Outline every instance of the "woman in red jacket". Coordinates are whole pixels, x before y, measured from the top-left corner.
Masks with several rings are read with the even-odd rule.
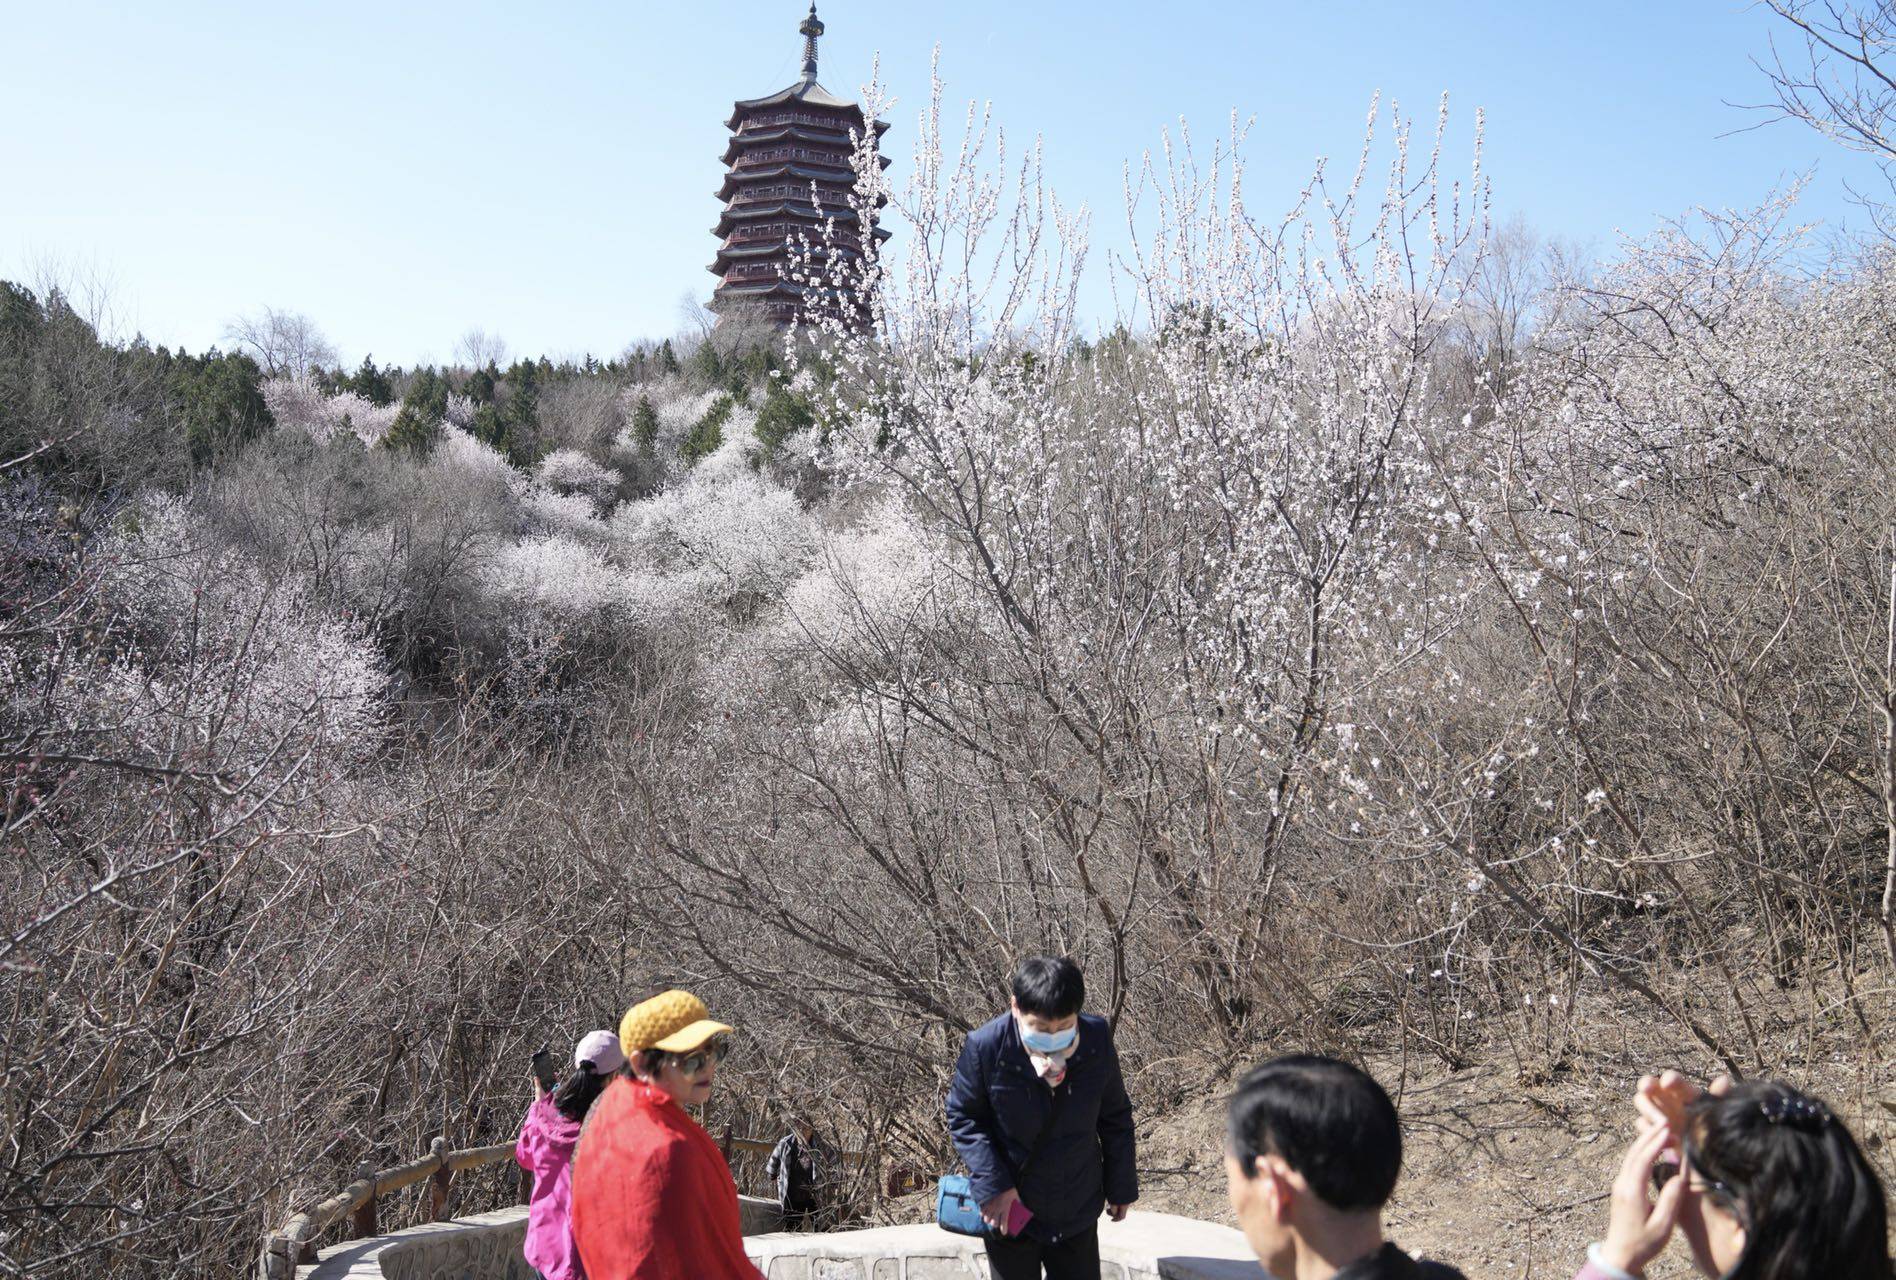
[[[621,1021],[619,1035],[630,1074],[615,1080],[592,1108],[578,1146],[573,1175],[573,1233],[588,1280],[761,1280],[743,1248],[736,1185],[719,1147],[684,1109],[703,1104],[710,1095],[719,1061],[725,1056],[733,1028],[711,1020],[703,1002],[688,992],[672,990],[632,1007]]]

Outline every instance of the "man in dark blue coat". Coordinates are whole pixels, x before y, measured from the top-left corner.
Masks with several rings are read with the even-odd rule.
[[[1066,958],[1034,957],[1024,962],[1012,980],[1012,1008],[970,1033],[959,1058],[946,1108],[951,1136],[971,1175],[972,1193],[991,1232],[984,1242],[996,1280],[1041,1280],[1094,1280],[1100,1275],[1097,1221],[1103,1210],[1119,1222],[1137,1196],[1133,1114],[1107,1020],[1082,1012],[1085,984],[1079,968]]]

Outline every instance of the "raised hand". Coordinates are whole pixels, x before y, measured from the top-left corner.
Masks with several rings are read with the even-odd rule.
[[[1707,1091],[1679,1071],[1669,1069],[1657,1076],[1649,1074],[1641,1077],[1635,1090],[1634,1105],[1647,1124],[1664,1126],[1676,1137],[1683,1128],[1685,1108],[1705,1092],[1720,1096],[1731,1088],[1731,1078],[1725,1074],[1715,1077]]]
[[[1644,1268],[1662,1252],[1674,1229],[1686,1179],[1677,1175],[1667,1182],[1654,1202],[1648,1195],[1648,1185],[1655,1162],[1670,1140],[1670,1130],[1663,1124],[1648,1125],[1628,1149],[1610,1193],[1609,1229],[1601,1248],[1601,1261],[1632,1275],[1643,1275]]]

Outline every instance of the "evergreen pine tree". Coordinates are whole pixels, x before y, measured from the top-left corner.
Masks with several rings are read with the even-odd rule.
[[[721,395],[692,428],[679,448],[680,456],[689,466],[716,451],[723,443],[723,425],[735,407],[735,401],[728,395]]]
[[[463,392],[477,405],[491,405],[495,398],[496,388],[495,374],[491,366],[475,369],[467,378],[464,384]]]
[[[396,418],[382,442],[389,450],[404,449],[423,455],[431,451],[439,439],[443,420],[446,414],[450,384],[432,368],[424,368],[415,375]]]
[[[275,424],[261,393],[261,370],[251,358],[241,354],[221,355],[214,349],[203,358],[183,357],[174,365],[171,390],[182,412],[187,445],[193,462],[202,466]]]
[[[780,383],[773,381],[768,384],[766,396],[752,430],[768,456],[772,454],[787,440],[796,434],[813,426],[815,418],[810,406],[802,397],[783,389]]]
[[[500,411],[494,403],[490,402],[479,406],[474,413],[469,425],[469,431],[476,439],[504,453],[512,453],[512,443],[507,424]]]
[[[634,435],[642,455],[650,456],[654,453],[659,429],[658,417],[649,396],[641,393],[636,403],[633,418]]]
[[[365,355],[361,365],[355,374],[343,380],[344,389],[352,391],[378,406],[386,406],[394,402],[394,390],[386,374],[375,367],[371,355]]]
[[[509,369],[506,380],[508,393],[501,412],[511,449],[529,449],[535,437],[537,426],[537,409],[540,387],[544,379],[542,369],[533,362],[522,360]]]

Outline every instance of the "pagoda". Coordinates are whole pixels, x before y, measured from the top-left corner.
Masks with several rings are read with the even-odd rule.
[[[802,76],[796,83],[768,96],[737,102],[727,124],[733,134],[722,159],[728,170],[717,195],[726,205],[714,231],[721,243],[710,271],[721,278],[710,305],[725,320],[741,315],[787,325],[817,287],[793,281],[792,257],[807,236],[814,267],[828,254],[860,258],[861,228],[851,201],[854,186],[852,130],[859,138],[869,126],[877,142],[889,126],[883,121],[868,122],[859,104],[830,93],[817,82],[817,43],[824,30],[813,3],[798,30],[804,38]],[[873,226],[870,232],[883,241],[890,233]],[[826,246],[825,223],[836,224]]]

